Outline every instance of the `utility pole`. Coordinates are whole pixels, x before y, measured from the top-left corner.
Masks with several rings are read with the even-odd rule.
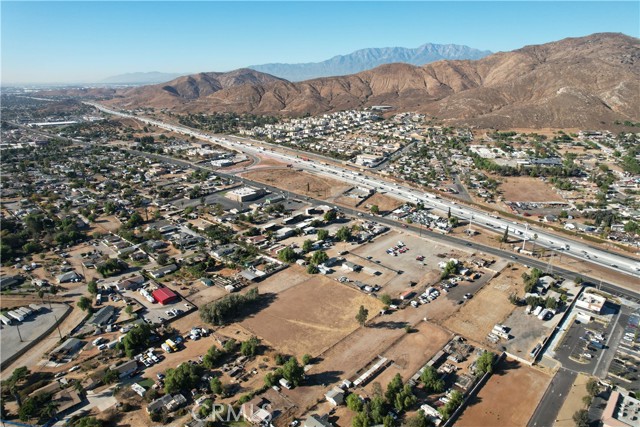
[[[16,323],[16,328],[19,336],[20,342],[24,342],[21,335],[19,328],[18,323]]]

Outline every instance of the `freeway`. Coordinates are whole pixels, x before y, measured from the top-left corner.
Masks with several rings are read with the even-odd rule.
[[[256,156],[266,156],[291,164],[295,163],[297,168],[343,180],[351,184],[368,186],[375,189],[392,193],[395,197],[408,202],[420,202],[427,208],[445,212],[449,211],[458,218],[469,221],[476,225],[491,229],[498,232],[506,231],[513,236],[528,241],[534,241],[537,246],[560,252],[572,257],[609,269],[623,273],[635,278],[640,278],[640,261],[635,259],[593,247],[582,242],[552,233],[538,227],[532,227],[527,223],[519,223],[449,200],[441,198],[434,194],[396,183],[392,183],[377,176],[364,175],[341,166],[315,160],[308,157],[302,158],[297,155],[265,149],[266,143],[247,138],[213,135],[197,130],[107,108],[99,104],[84,102],[105,113],[127,118],[132,118],[157,127],[215,143],[233,150]],[[309,156],[306,152],[302,156]]]

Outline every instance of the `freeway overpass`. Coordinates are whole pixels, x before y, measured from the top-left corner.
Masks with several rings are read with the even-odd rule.
[[[302,160],[294,154],[265,150],[263,142],[245,138],[213,135],[197,130],[107,108],[99,104],[85,102],[105,113],[127,118],[132,118],[157,127],[208,141],[246,154],[267,156],[286,163],[295,164],[297,168],[339,179],[354,185],[363,185],[391,193],[396,197],[407,202],[421,202],[425,207],[445,212],[449,210],[459,218],[470,221],[476,225],[502,232],[508,228],[508,233],[514,237],[526,240],[535,240],[535,245],[548,249],[557,251],[589,263],[629,275],[636,284],[640,278],[640,260],[589,246],[583,242],[553,233],[538,227],[532,227],[527,223],[520,223],[484,212],[479,209],[459,204],[454,201],[440,198],[434,194],[396,183],[392,183],[381,178],[364,175],[341,166],[313,160]],[[513,253],[501,251],[500,257],[513,257]],[[304,157],[308,153],[301,152]],[[492,253],[489,248],[485,252]],[[535,265],[532,259],[530,264]]]

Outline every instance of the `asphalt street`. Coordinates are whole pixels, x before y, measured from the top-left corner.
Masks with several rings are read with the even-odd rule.
[[[533,415],[526,427],[552,427],[555,423],[558,414],[577,376],[576,372],[562,368],[560,369],[553,378],[542,399],[539,403]]]

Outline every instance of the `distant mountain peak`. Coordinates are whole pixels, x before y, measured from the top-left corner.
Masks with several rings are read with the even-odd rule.
[[[601,128],[618,120],[639,121],[640,101],[640,39],[618,34],[596,34],[590,36],[566,39],[546,44],[525,47],[509,52],[496,53],[478,60],[443,60],[420,66],[403,63],[384,64],[355,74],[312,79],[300,82],[292,82],[256,70],[242,69],[226,73],[202,73],[183,77],[161,84],[115,91],[115,96],[108,103],[126,108],[145,106],[173,109],[178,112],[228,112],[296,116],[367,107],[374,105],[392,105],[395,111],[412,111],[425,113],[443,120],[486,128]],[[360,54],[379,56],[379,51],[365,50]]]
[[[127,73],[108,77],[100,81],[100,83],[118,84],[150,84],[166,82],[189,73],[167,73],[155,71],[150,72],[139,72]]]
[[[390,47],[360,49],[345,55],[337,55],[327,60],[321,62],[292,64],[276,63],[250,66],[249,68],[266,73],[292,81],[300,81],[315,78],[353,74],[385,64],[398,62],[416,65],[424,65],[428,63],[443,60],[479,59],[493,53],[489,51],[483,51],[462,45],[426,43],[416,48]]]

